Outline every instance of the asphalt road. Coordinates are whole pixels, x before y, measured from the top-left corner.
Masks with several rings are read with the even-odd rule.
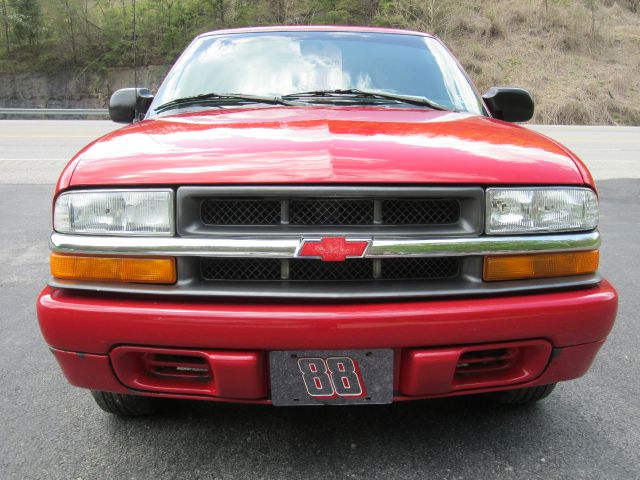
[[[621,299],[618,323],[589,374],[580,380],[559,385],[551,397],[533,408],[498,408],[473,397],[360,408],[278,408],[178,402],[169,413],[154,418],[121,420],[100,412],[87,392],[68,386],[38,332],[33,301],[48,275],[46,242],[49,228],[51,194],[57,173],[69,156],[90,139],[115,127],[107,122],[30,121],[24,122],[0,121],[0,345],[0,478],[309,478],[532,479],[640,479],[640,364],[639,360],[640,262],[640,128],[540,127],[541,131],[559,139],[583,157],[595,173],[601,193],[602,269],[620,291]]]

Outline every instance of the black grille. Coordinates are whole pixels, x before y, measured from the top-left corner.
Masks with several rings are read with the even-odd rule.
[[[330,199],[319,199],[297,200],[298,199],[289,201],[290,216],[289,223],[293,225],[320,225],[327,226],[350,225],[369,225],[374,223],[374,202],[370,200]]]
[[[373,278],[373,261],[366,259],[353,259],[342,262],[325,262],[321,260],[294,260],[290,262],[290,280],[307,281],[324,281],[367,280]]]
[[[456,223],[460,216],[460,205],[458,201],[451,199],[403,199],[401,200],[390,200],[382,202],[382,223],[389,225],[443,225]]]
[[[201,259],[201,275],[204,280],[212,281],[344,281],[401,280],[434,280],[455,278],[459,272],[459,259],[452,257],[443,258],[395,258],[378,260],[379,268],[375,265],[376,259],[352,259],[342,262],[325,262],[314,259],[296,259],[288,260],[252,258],[248,259],[227,259],[205,258]]]
[[[251,280],[260,281],[279,280],[281,277],[281,261],[277,259],[257,259],[202,259],[201,264],[201,274],[203,279],[208,280]]]
[[[280,223],[281,215],[281,202],[277,200],[247,199],[233,199],[229,200],[221,199],[209,199],[202,202],[201,209],[201,219],[203,224],[208,225],[272,225]]]
[[[406,280],[413,279],[440,279],[451,278],[457,276],[459,271],[459,262],[454,258],[398,258],[383,260],[381,266],[381,273],[380,277],[383,279]]]
[[[201,222],[209,226],[264,226],[286,224],[294,226],[355,226],[378,225],[451,225],[457,223],[460,218],[460,203],[457,199],[443,198],[354,199],[350,198],[304,198],[282,199],[242,198],[225,199],[211,198],[202,201],[200,214]]]

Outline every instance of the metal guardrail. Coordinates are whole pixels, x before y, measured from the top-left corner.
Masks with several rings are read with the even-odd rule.
[[[103,116],[108,116],[108,109],[73,109],[51,108],[0,108],[0,115],[22,115],[26,116],[35,115],[57,115],[70,116],[74,115],[79,116],[92,116],[96,115]]]

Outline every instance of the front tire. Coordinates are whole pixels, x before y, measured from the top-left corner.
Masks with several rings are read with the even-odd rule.
[[[97,391],[92,390],[91,393],[98,406],[104,411],[108,413],[123,417],[142,416],[156,414],[159,410],[159,399],[141,396],[121,394],[109,392]]]
[[[556,383],[540,386],[509,390],[493,394],[496,401],[501,404],[512,405],[528,405],[542,400],[550,395],[555,387]]]

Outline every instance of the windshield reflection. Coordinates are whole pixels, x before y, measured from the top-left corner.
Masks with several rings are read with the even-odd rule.
[[[308,91],[346,89],[376,90],[399,94],[425,97],[448,108],[478,114],[482,113],[481,103],[469,82],[447,50],[435,39],[427,36],[378,33],[313,31],[315,32],[277,32],[202,36],[193,42],[176,64],[161,87],[151,109],[172,100],[215,92],[269,96],[279,96]]]

